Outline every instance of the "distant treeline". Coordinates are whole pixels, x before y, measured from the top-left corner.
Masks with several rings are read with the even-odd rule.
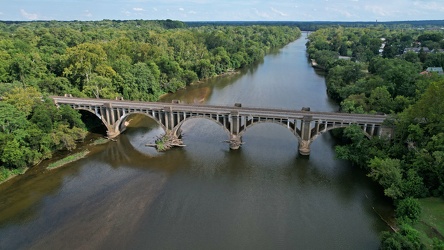
[[[227,26],[242,26],[261,25],[284,26],[294,26],[298,28],[303,31],[313,31],[324,28],[337,26],[348,27],[356,27],[354,28],[363,27],[373,27],[380,26],[388,28],[432,28],[444,27],[444,20],[432,20],[410,21],[399,21],[383,22],[379,22],[376,20],[374,21],[352,22],[328,21],[219,21],[185,22],[186,25],[190,27],[211,26],[216,26],[220,25]]]
[[[301,30],[306,31],[315,31],[319,29],[337,26],[361,28],[366,27],[377,27],[377,26],[389,28],[417,28],[432,29],[444,27],[444,20],[421,20],[399,21],[388,21],[382,22],[377,20],[373,21],[355,21],[357,22],[349,21],[350,22],[344,21],[191,21],[183,22],[169,19],[165,20],[106,20],[106,19],[101,22],[126,23],[145,23],[149,22],[153,25],[157,25],[166,29],[191,27],[214,26],[252,26],[256,25],[265,26],[278,26],[297,27]],[[78,23],[85,24],[89,23],[93,24],[98,22],[96,21],[0,21],[0,23],[9,24],[40,23]]]

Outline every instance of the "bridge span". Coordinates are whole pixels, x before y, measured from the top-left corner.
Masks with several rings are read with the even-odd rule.
[[[199,105],[193,104],[150,102],[85,98],[64,97],[60,96],[51,96],[56,105],[69,105],[76,110],[85,110],[93,113],[106,125],[108,138],[113,138],[119,135],[125,128],[125,121],[130,114],[142,114],[152,118],[163,128],[165,132],[170,131],[176,136],[180,136],[182,124],[190,119],[201,118],[212,120],[221,126],[228,134],[231,149],[238,149],[242,143],[242,136],[248,128],[258,123],[277,123],[287,128],[297,137],[299,145],[299,154],[304,155],[310,155],[310,144],[321,134],[333,129],[347,127],[353,124],[359,125],[368,137],[377,136],[391,136],[393,132],[392,128],[384,126],[383,122],[388,118],[384,115],[352,114],[331,112],[316,112],[305,110],[294,110],[242,107],[239,103],[233,106]]]

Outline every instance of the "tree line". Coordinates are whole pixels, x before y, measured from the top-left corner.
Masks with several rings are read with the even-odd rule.
[[[72,150],[75,146],[75,142],[83,140],[86,134],[85,126],[82,122],[78,113],[66,107],[56,108],[47,95],[63,95],[67,93],[77,97],[110,98],[122,97],[128,100],[157,101],[162,94],[173,92],[194,82],[245,67],[262,58],[272,48],[281,47],[300,37],[300,30],[294,27],[280,26],[218,26],[188,27],[182,22],[170,20],[160,21],[145,21],[141,20],[127,21],[104,20],[93,22],[60,22],[56,21],[40,22],[0,22],[0,177],[6,178],[11,170],[30,166],[50,157],[55,150]]]
[[[362,28],[383,27],[391,29],[440,29],[444,24],[444,20],[431,20],[391,21],[383,22],[376,20],[374,21],[357,21],[359,22],[351,21],[287,21],[197,21],[185,22],[186,26],[193,27],[210,26],[219,25],[228,26],[226,25],[237,26],[265,25],[272,26],[294,26],[303,31],[315,31],[321,29],[333,27],[337,27]]]
[[[395,206],[399,230],[395,233],[383,233],[381,249],[421,249],[426,246],[420,239],[420,234],[412,227],[418,220],[421,212],[417,198],[430,197],[444,197],[444,76],[436,73],[423,72],[429,67],[444,67],[444,34],[443,30],[389,29],[383,27],[369,28],[350,28],[336,27],[323,29],[310,34],[307,48],[310,58],[327,71],[326,83],[328,95],[339,103],[342,112],[359,113],[383,113],[388,115],[387,125],[395,127],[395,133],[392,139],[378,138],[367,139],[359,127],[349,127],[340,132],[345,144],[336,147],[337,157],[351,161],[355,165],[367,170],[368,176],[383,187],[385,195],[393,199]],[[443,249],[444,245],[442,241],[436,240],[432,248]],[[405,52],[405,48],[418,47],[418,52]],[[429,52],[420,49],[429,46]]]

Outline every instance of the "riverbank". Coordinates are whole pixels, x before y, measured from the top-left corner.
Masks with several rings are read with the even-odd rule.
[[[95,146],[104,144],[109,142],[111,140],[104,138],[99,138],[92,140],[92,142],[86,145],[84,145],[79,148],[80,152],[71,153],[66,156],[63,158],[54,162],[48,164],[45,168],[48,169],[53,169],[61,167],[69,163],[74,162],[85,157],[87,157],[90,152],[90,147],[94,147]]]
[[[50,159],[40,162],[34,166],[30,167],[26,167],[17,169],[8,169],[0,166],[0,185],[4,184],[11,180],[13,180],[17,177],[25,174],[29,171],[35,168],[53,169],[61,167],[69,163],[76,161],[85,157],[90,153],[90,148],[99,145],[109,142],[109,140],[105,138],[96,138],[95,137],[90,139],[90,143],[79,144],[76,150],[63,154],[58,153],[62,157],[51,157]]]
[[[13,170],[5,168],[6,167],[0,167],[0,185],[17,176],[25,173],[29,168],[25,168],[13,169]]]

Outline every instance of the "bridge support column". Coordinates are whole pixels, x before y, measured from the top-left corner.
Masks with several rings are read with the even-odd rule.
[[[241,136],[231,134],[229,143],[230,145],[230,149],[235,150],[239,149],[242,143]]]
[[[299,143],[299,153],[306,156],[310,155],[310,151],[311,133],[311,128],[310,123],[311,125],[312,117],[310,116],[304,116],[302,121],[301,122],[301,130],[300,128],[301,134],[301,140]]]
[[[239,149],[242,143],[241,135],[239,135],[240,129],[240,120],[239,113],[237,112],[232,112],[230,118],[230,142],[229,140],[230,145],[230,149],[234,150]]]
[[[108,127],[107,125],[107,137],[110,139],[112,139],[118,136],[119,134],[120,136],[121,131],[113,125],[109,125]]]
[[[105,103],[104,106],[105,111],[101,114],[101,118],[103,122],[107,128],[107,137],[111,139],[117,137],[121,132],[117,124],[116,125],[117,120],[121,117],[116,117],[115,110],[112,106],[112,104],[110,103]]]

